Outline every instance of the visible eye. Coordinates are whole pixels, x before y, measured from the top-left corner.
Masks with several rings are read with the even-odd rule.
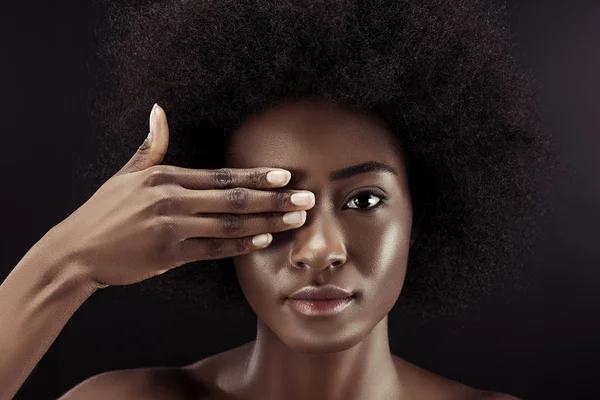
[[[378,192],[370,190],[366,190],[359,193],[346,203],[347,208],[357,209],[362,212],[369,212],[379,207],[387,200],[386,196]]]

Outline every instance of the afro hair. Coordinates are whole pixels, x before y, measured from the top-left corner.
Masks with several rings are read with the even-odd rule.
[[[478,0],[176,0],[107,2],[106,15],[99,29],[100,42],[94,58],[98,65],[88,107],[102,137],[101,158],[90,162],[81,179],[98,186],[126,163],[146,136],[150,107],[157,101],[166,111],[172,136],[164,163],[189,168],[223,168],[228,136],[250,116],[285,100],[321,99],[380,116],[405,147],[415,222],[420,236],[410,251],[406,281],[396,307],[425,319],[438,314],[448,315],[489,294],[496,285],[518,288],[526,270],[523,260],[535,243],[537,219],[547,211],[541,176],[560,163],[540,122],[536,79],[518,64],[512,52],[505,7],[493,7]],[[181,298],[203,308],[244,300],[230,258],[191,263],[141,283],[143,292],[166,298]]]

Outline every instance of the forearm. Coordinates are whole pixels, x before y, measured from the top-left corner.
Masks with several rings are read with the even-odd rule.
[[[85,300],[94,293],[97,288],[88,283],[66,255],[60,253],[49,238],[44,237],[26,254],[0,286],[0,400],[12,399],[23,383],[54,341],[69,319]]]

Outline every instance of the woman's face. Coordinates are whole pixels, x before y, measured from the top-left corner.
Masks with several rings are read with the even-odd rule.
[[[379,321],[387,315],[399,296],[404,282],[411,238],[412,208],[404,163],[396,140],[377,119],[325,103],[304,101],[281,104],[247,120],[233,135],[227,167],[236,168],[275,167],[290,170],[293,176],[285,189],[308,190],[315,194],[316,204],[307,213],[306,223],[298,228],[273,234],[273,241],[269,247],[233,259],[241,288],[258,318],[290,348],[309,353],[326,353],[344,350],[353,346],[363,339]],[[328,284],[338,286],[354,294],[342,311],[331,314],[308,315],[293,307],[289,295],[306,286],[320,286]],[[383,170],[335,172],[364,163],[381,163],[396,173]]]

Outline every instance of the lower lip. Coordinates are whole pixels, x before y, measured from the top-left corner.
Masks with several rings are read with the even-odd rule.
[[[288,298],[288,301],[293,308],[302,314],[310,316],[324,316],[337,314],[345,309],[353,302],[354,298],[352,295],[351,297],[325,300],[300,300]]]

